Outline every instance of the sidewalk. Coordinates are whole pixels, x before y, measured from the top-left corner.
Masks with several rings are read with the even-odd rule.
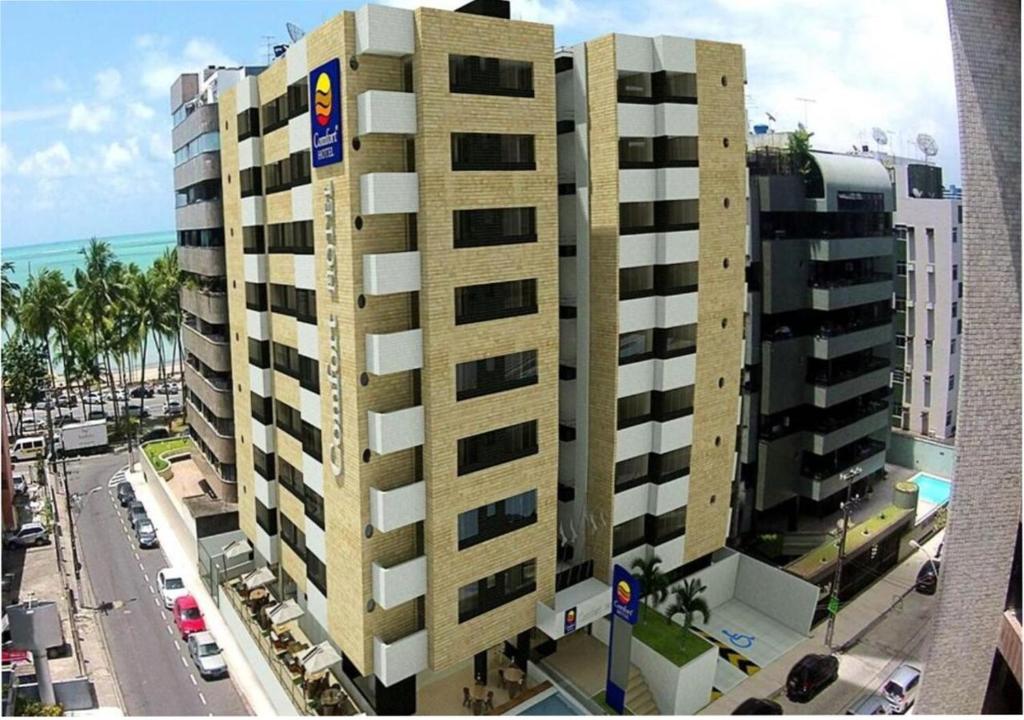
[[[170,565],[181,573],[189,590],[196,599],[205,617],[207,628],[212,632],[221,648],[230,673],[230,679],[238,689],[252,714],[259,716],[273,716],[277,714],[241,649],[226,624],[217,606],[199,575],[195,558],[189,556],[182,536],[188,536],[188,532],[180,518],[175,514],[162,490],[151,487],[137,462],[133,471],[128,473],[128,478],[134,488],[137,497],[144,505],[156,528],[162,549]]]
[[[848,646],[849,650],[840,655],[841,678],[848,686],[848,695],[868,694],[872,683],[882,670],[894,664],[890,658],[881,658],[882,662],[865,662],[858,650],[860,643],[855,642],[869,631],[889,632],[901,621],[889,611],[901,596],[913,587],[919,568],[929,560],[924,552],[917,551],[840,610],[836,620],[833,644],[836,648]],[[827,622],[823,622],[813,629],[809,638],[700,711],[699,715],[729,715],[740,703],[749,698],[769,698],[780,693],[790,669],[803,656],[810,653],[829,654],[825,642]],[[921,641],[920,630],[927,622],[928,608],[918,609],[915,598],[908,597],[897,606],[914,603],[915,609],[911,621],[917,624],[907,628],[908,639],[896,644],[890,651],[903,650]],[[941,531],[923,546],[933,557],[944,535]],[[811,712],[839,714],[848,702],[844,699],[843,706],[824,709],[807,708]],[[855,688],[850,681],[860,685]]]

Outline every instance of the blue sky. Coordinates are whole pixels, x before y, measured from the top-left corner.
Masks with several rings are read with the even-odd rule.
[[[212,64],[263,64],[266,55],[264,34],[284,42],[286,20],[310,30],[337,13],[364,4],[350,1],[240,2],[3,2],[0,6],[0,243],[10,246],[69,239],[174,229],[169,87],[178,74]],[[869,142],[874,125],[893,132],[893,144],[905,155],[917,156],[912,141],[920,131],[936,136],[947,182],[960,182],[955,95],[945,3],[938,0],[860,0],[854,3],[825,0],[513,0],[513,17],[555,24],[557,45],[569,44],[613,31],[645,35],[670,34],[742,43],[746,47],[748,116],[753,124],[774,115],[776,129],[789,129],[806,117],[817,147],[840,150]],[[447,0],[393,0],[390,5],[454,7],[463,2]]]

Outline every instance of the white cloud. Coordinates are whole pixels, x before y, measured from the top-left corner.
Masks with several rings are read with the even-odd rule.
[[[68,91],[68,86],[65,80],[58,76],[53,76],[44,84],[47,90],[54,93],[64,93]]]
[[[120,72],[113,68],[107,68],[97,73],[95,79],[97,95],[102,99],[111,99],[116,97],[121,94],[122,88],[122,77]]]
[[[98,105],[90,106],[80,102],[72,106],[68,118],[68,129],[73,131],[80,130],[91,133],[97,133],[113,118],[113,113],[110,107],[105,105]]]
[[[64,110],[59,107],[40,107],[36,108],[29,108],[18,110],[0,110],[0,124],[4,125],[50,119],[63,114]]]
[[[115,141],[103,148],[102,155],[102,166],[105,171],[109,172],[113,172],[132,164],[138,156],[138,143],[134,138],[130,138],[123,143]]]
[[[155,117],[155,110],[151,107],[143,103],[137,102],[130,102],[127,107],[130,113],[137,119],[146,120]]]
[[[55,178],[70,175],[74,170],[74,164],[68,147],[62,142],[57,142],[44,149],[31,154],[18,164],[18,172],[26,176],[42,178]]]
[[[148,150],[151,157],[156,160],[163,162],[172,160],[173,155],[170,148],[169,137],[164,133],[153,132],[149,134],[148,146]]]
[[[0,143],[0,173],[5,173],[13,170],[15,166],[15,162],[13,154],[6,143]]]
[[[172,55],[167,50],[168,43],[165,38],[154,36],[145,36],[136,39],[135,46],[143,51],[142,58],[135,64],[140,69],[139,76],[144,89],[150,97],[167,97],[172,84],[182,73],[195,72],[209,65],[236,66],[240,64],[211,41],[201,38],[193,38],[187,41],[179,55]]]

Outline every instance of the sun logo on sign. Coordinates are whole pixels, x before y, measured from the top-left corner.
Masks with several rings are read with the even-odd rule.
[[[621,580],[617,585],[616,592],[618,602],[622,605],[628,605],[631,598],[631,589],[629,584],[625,580]]]
[[[330,79],[327,73],[323,72],[318,76],[315,86],[315,114],[317,122],[320,126],[325,126],[330,121],[332,102],[332,89]]]

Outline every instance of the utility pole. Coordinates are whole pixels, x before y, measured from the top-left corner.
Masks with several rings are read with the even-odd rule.
[[[839,542],[837,560],[828,607],[829,618],[826,633],[826,644],[831,652],[833,649],[833,640],[836,618],[839,608],[839,592],[842,575],[842,570],[846,552],[846,544],[851,512],[861,498],[852,496],[852,480],[861,473],[860,466],[850,469],[840,474],[840,478],[846,480],[847,484],[846,498],[841,507],[843,511],[842,526]]]

